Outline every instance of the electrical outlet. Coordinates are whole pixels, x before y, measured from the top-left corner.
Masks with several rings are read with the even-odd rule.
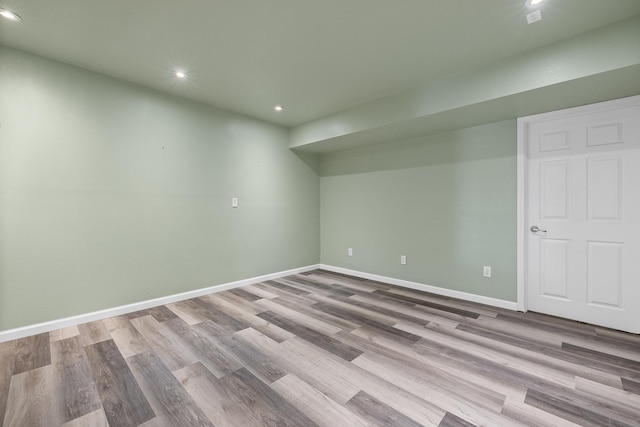
[[[407,257],[405,255],[401,255],[400,260],[400,261],[402,265],[406,265],[407,263]]]
[[[348,256],[353,256],[353,250],[352,248],[348,248]]]
[[[490,266],[483,266],[483,276],[487,278],[493,277],[492,276],[492,267]]]

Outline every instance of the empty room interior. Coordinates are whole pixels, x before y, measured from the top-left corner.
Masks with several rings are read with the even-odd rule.
[[[158,426],[640,426],[640,0],[355,0],[333,1],[267,0],[87,0],[0,0],[0,427]]]

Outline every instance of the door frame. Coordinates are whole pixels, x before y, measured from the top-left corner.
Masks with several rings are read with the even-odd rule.
[[[528,241],[530,234],[528,230],[528,220],[527,216],[529,199],[527,192],[527,181],[529,161],[526,149],[528,129],[532,124],[549,120],[566,118],[624,108],[640,106],[640,95],[624,98],[544,113],[517,118],[517,153],[516,157],[517,169],[517,271],[517,310],[525,312],[528,310],[527,298],[528,256]]]

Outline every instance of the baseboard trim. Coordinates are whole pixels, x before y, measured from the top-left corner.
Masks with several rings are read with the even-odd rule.
[[[181,293],[84,314],[22,327],[4,331],[0,331],[0,342],[8,341],[94,321],[176,302],[266,281],[294,274],[298,274],[320,268],[326,270],[391,284],[407,288],[428,292],[435,294],[488,305],[515,311],[518,309],[517,303],[509,301],[463,292],[430,285],[414,282],[323,264],[317,264],[308,266],[255,277]]]
[[[139,302],[80,315],[65,318],[17,328],[4,331],[0,331],[0,342],[8,341],[72,326],[116,316],[150,308],[193,298],[253,284],[286,276],[305,272],[320,268],[320,264],[317,264],[246,279],[181,293]]]
[[[428,292],[439,295],[449,297],[456,298],[467,301],[484,304],[513,311],[517,311],[518,307],[517,302],[513,302],[480,295],[463,292],[425,284],[372,274],[329,265],[321,264],[319,268],[329,271],[340,273],[391,284],[407,288]]]

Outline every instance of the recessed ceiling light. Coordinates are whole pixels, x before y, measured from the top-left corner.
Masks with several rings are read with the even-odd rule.
[[[15,13],[11,11],[1,8],[0,9],[0,16],[1,16],[9,20],[17,22],[21,21],[21,17]]]
[[[279,112],[282,111],[283,111],[283,106],[279,105],[276,105],[274,108],[274,110]]]
[[[526,0],[525,2],[525,6],[530,8],[535,7],[541,4],[545,0]]]
[[[176,71],[175,74],[176,77],[180,79],[185,79],[187,75],[186,74],[184,71]]]

